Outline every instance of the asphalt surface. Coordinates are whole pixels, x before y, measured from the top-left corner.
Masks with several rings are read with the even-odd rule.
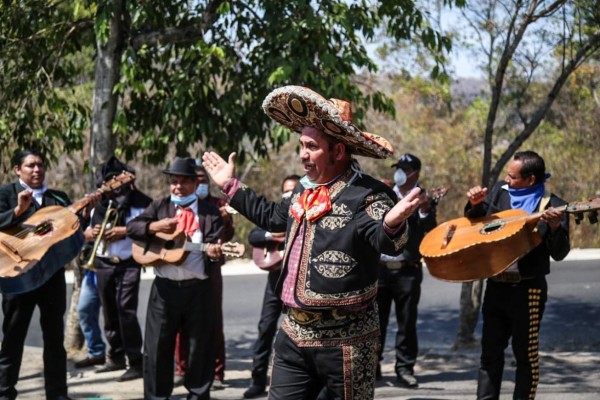
[[[567,261],[553,264],[549,280],[549,298],[541,329],[541,379],[537,398],[550,400],[567,399],[588,400],[600,398],[600,250],[572,251]],[[394,317],[390,321],[383,365],[383,380],[377,383],[375,399],[475,399],[479,347],[456,352],[451,350],[458,323],[458,300],[461,286],[436,280],[425,274],[418,326],[421,350],[415,372],[420,384],[418,389],[406,389],[397,386],[393,369]],[[250,382],[251,348],[255,336],[265,279],[249,261],[238,260],[224,265],[224,304],[227,359],[226,389],[211,393],[212,399],[240,399]],[[69,395],[75,399],[142,399],[142,379],[121,383],[115,380],[123,371],[95,375],[93,368],[78,370],[69,361]],[[44,399],[41,338],[35,315],[28,336],[18,387],[19,399]],[[511,399],[514,382],[514,368],[511,356],[508,351],[501,399]],[[144,280],[140,294],[140,320],[145,321],[145,305],[151,280]],[[174,389],[172,399],[185,399],[186,389],[182,387]],[[476,332],[479,336],[480,324]]]

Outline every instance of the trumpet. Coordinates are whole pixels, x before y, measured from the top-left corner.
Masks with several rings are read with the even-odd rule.
[[[95,241],[89,260],[83,266],[83,268],[93,271],[95,271],[94,262],[98,251],[100,248],[100,253],[105,253],[106,242],[103,238],[105,232],[115,226],[117,222],[119,215],[117,208],[113,206],[113,200],[109,200],[108,207],[100,228],[100,231]]]

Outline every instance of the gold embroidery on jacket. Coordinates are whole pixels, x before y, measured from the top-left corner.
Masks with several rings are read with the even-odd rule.
[[[346,276],[358,263],[349,255],[340,251],[331,250],[333,251],[326,251],[311,260],[316,271],[323,276],[329,278],[340,278]]]
[[[373,219],[378,221],[382,220],[385,214],[388,210],[394,206],[394,202],[386,193],[382,192],[380,193],[372,194],[366,197],[366,213]]]
[[[331,231],[345,227],[348,222],[352,220],[352,213],[346,204],[342,204],[332,203],[332,211],[324,217],[319,220],[318,224],[322,229],[331,230]]]

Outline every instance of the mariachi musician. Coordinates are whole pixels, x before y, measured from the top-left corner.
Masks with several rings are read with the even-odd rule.
[[[98,243],[92,262],[96,275],[98,294],[103,311],[105,336],[109,345],[108,360],[104,363],[104,355],[98,361],[91,355],[85,360],[90,365],[105,364],[95,372],[100,373],[127,369],[116,381],[126,381],[142,377],[142,334],[137,315],[139,289],[141,276],[141,267],[132,257],[131,248],[132,242],[126,235],[126,224],[142,212],[153,200],[132,185],[124,185],[106,196],[94,209],[90,225],[85,232],[86,241]],[[124,171],[135,174],[135,170],[112,156],[108,161],[97,168],[97,177],[96,182],[98,187]]]
[[[136,242],[144,242],[149,246],[144,255],[155,252],[158,257],[154,269],[155,277],[149,297],[144,342],[144,397],[154,399],[168,399],[173,389],[173,370],[176,335],[180,331],[182,343],[189,350],[186,362],[187,368],[183,383],[190,393],[189,398],[210,399],[210,389],[214,376],[215,350],[214,346],[215,332],[215,318],[213,288],[207,271],[222,255],[220,243],[222,224],[219,208],[205,202],[201,202],[195,192],[198,184],[195,160],[191,158],[175,157],[170,168],[163,171],[167,176],[170,194],[155,200],[138,216],[127,224],[127,234]],[[156,236],[170,235],[184,232],[188,243],[199,245],[204,244],[205,253],[189,252],[185,258],[171,262],[163,262],[162,248],[153,251]]]
[[[16,385],[18,380],[26,335],[35,307],[40,309],[40,322],[44,340],[43,346],[44,376],[46,399],[53,400],[67,399],[66,351],[63,344],[64,338],[64,330],[63,319],[66,308],[66,285],[63,266],[71,260],[53,259],[47,269],[56,271],[47,280],[29,290],[17,294],[3,293],[2,306],[4,316],[2,345],[0,351],[0,398],[13,399],[17,397]],[[49,206],[67,206],[71,204],[69,197],[62,191],[50,189],[44,184],[46,168],[45,163],[40,153],[34,150],[26,149],[16,153],[11,160],[14,172],[19,177],[16,182],[0,186],[0,230],[6,230],[22,223],[42,208]],[[95,205],[101,194],[87,195],[89,201],[81,219],[85,219],[89,209]],[[6,279],[18,280],[18,277]],[[26,273],[31,275],[34,271]]]
[[[558,261],[564,259],[570,251],[568,214],[559,208],[567,203],[547,190],[544,183],[549,176],[546,172],[544,158],[532,151],[516,152],[508,165],[505,179],[496,183],[490,190],[476,186],[467,191],[468,201],[465,211],[467,217],[476,218],[511,209],[522,209],[528,214],[543,212],[541,220],[536,226],[542,242],[503,272],[488,279],[482,309],[483,316],[482,349],[478,379],[477,400],[499,399],[504,365],[504,352],[510,341],[516,362],[516,373],[513,399],[535,399],[540,374],[538,350],[539,346],[539,331],[547,297],[547,287],[546,275],[550,273],[550,258]]]

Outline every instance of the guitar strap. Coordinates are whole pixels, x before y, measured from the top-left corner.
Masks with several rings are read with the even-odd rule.
[[[545,190],[542,198],[541,198],[538,211],[542,211],[546,209],[550,202],[551,197],[551,193],[547,190]]]

